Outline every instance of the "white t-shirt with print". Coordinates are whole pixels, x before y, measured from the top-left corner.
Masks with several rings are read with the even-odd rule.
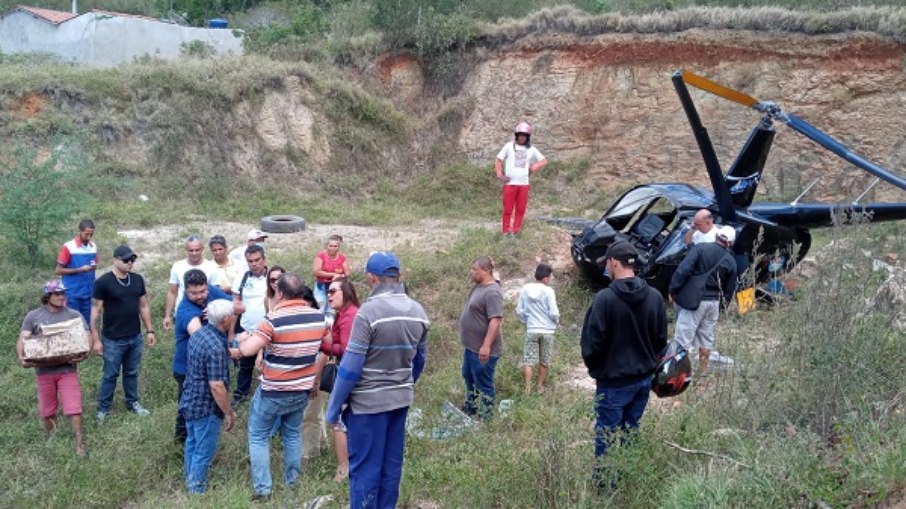
[[[505,175],[510,178],[508,185],[529,185],[529,168],[532,163],[546,159],[535,146],[527,147],[520,145],[516,145],[515,142],[507,142],[497,155],[497,159],[504,161],[505,171]]]

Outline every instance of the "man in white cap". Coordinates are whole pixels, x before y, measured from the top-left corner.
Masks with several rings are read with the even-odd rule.
[[[247,246],[258,245],[264,248],[267,237],[268,239],[268,234],[258,229],[252,229],[247,234],[247,245],[237,247],[230,251],[229,258],[237,265],[237,274],[243,274],[249,270],[245,257]]]
[[[706,371],[710,354],[714,347],[714,334],[721,304],[726,305],[735,294],[737,271],[732,249],[736,234],[734,227],[725,225],[716,228],[715,243],[706,242],[695,244],[689,251],[673,275],[669,288],[670,297],[677,305],[675,340],[688,350],[696,346],[699,350],[699,366],[701,374]]]

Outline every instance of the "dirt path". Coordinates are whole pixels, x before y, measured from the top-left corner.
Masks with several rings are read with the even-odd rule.
[[[465,222],[448,220],[426,220],[412,225],[384,227],[332,224],[308,224],[305,230],[296,233],[270,234],[267,243],[268,252],[278,258],[293,257],[320,249],[331,234],[341,234],[344,238],[343,251],[349,256],[354,268],[372,250],[393,249],[403,246],[427,252],[431,252],[452,244],[460,235],[463,227],[496,228],[496,223]],[[140,256],[136,264],[136,270],[162,263],[168,265],[181,256],[183,239],[195,233],[205,240],[216,234],[224,235],[231,248],[245,244],[246,233],[253,228],[258,228],[257,224],[220,221],[211,221],[200,217],[190,218],[182,224],[157,226],[146,229],[122,229],[117,232]]]

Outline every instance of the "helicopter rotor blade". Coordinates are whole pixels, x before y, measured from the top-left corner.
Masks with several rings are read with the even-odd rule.
[[[829,150],[843,159],[879,178],[906,191],[906,179],[868,160],[853,152],[841,143],[799,117],[788,113],[779,119],[784,122],[791,128]]]
[[[743,93],[717,83],[689,71],[683,70],[682,75],[683,81],[688,84],[705,91],[745,106],[754,108],[761,102],[756,99]]]

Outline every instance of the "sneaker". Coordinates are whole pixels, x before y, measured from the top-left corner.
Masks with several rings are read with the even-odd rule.
[[[107,418],[108,412],[104,411],[98,411],[96,414],[96,420],[97,424],[103,424]]]
[[[150,415],[150,411],[143,407],[136,401],[132,406],[132,412],[139,416],[145,417]]]
[[[726,366],[731,366],[735,365],[735,361],[730,357],[720,354],[718,351],[714,350],[709,353],[709,362]]]

